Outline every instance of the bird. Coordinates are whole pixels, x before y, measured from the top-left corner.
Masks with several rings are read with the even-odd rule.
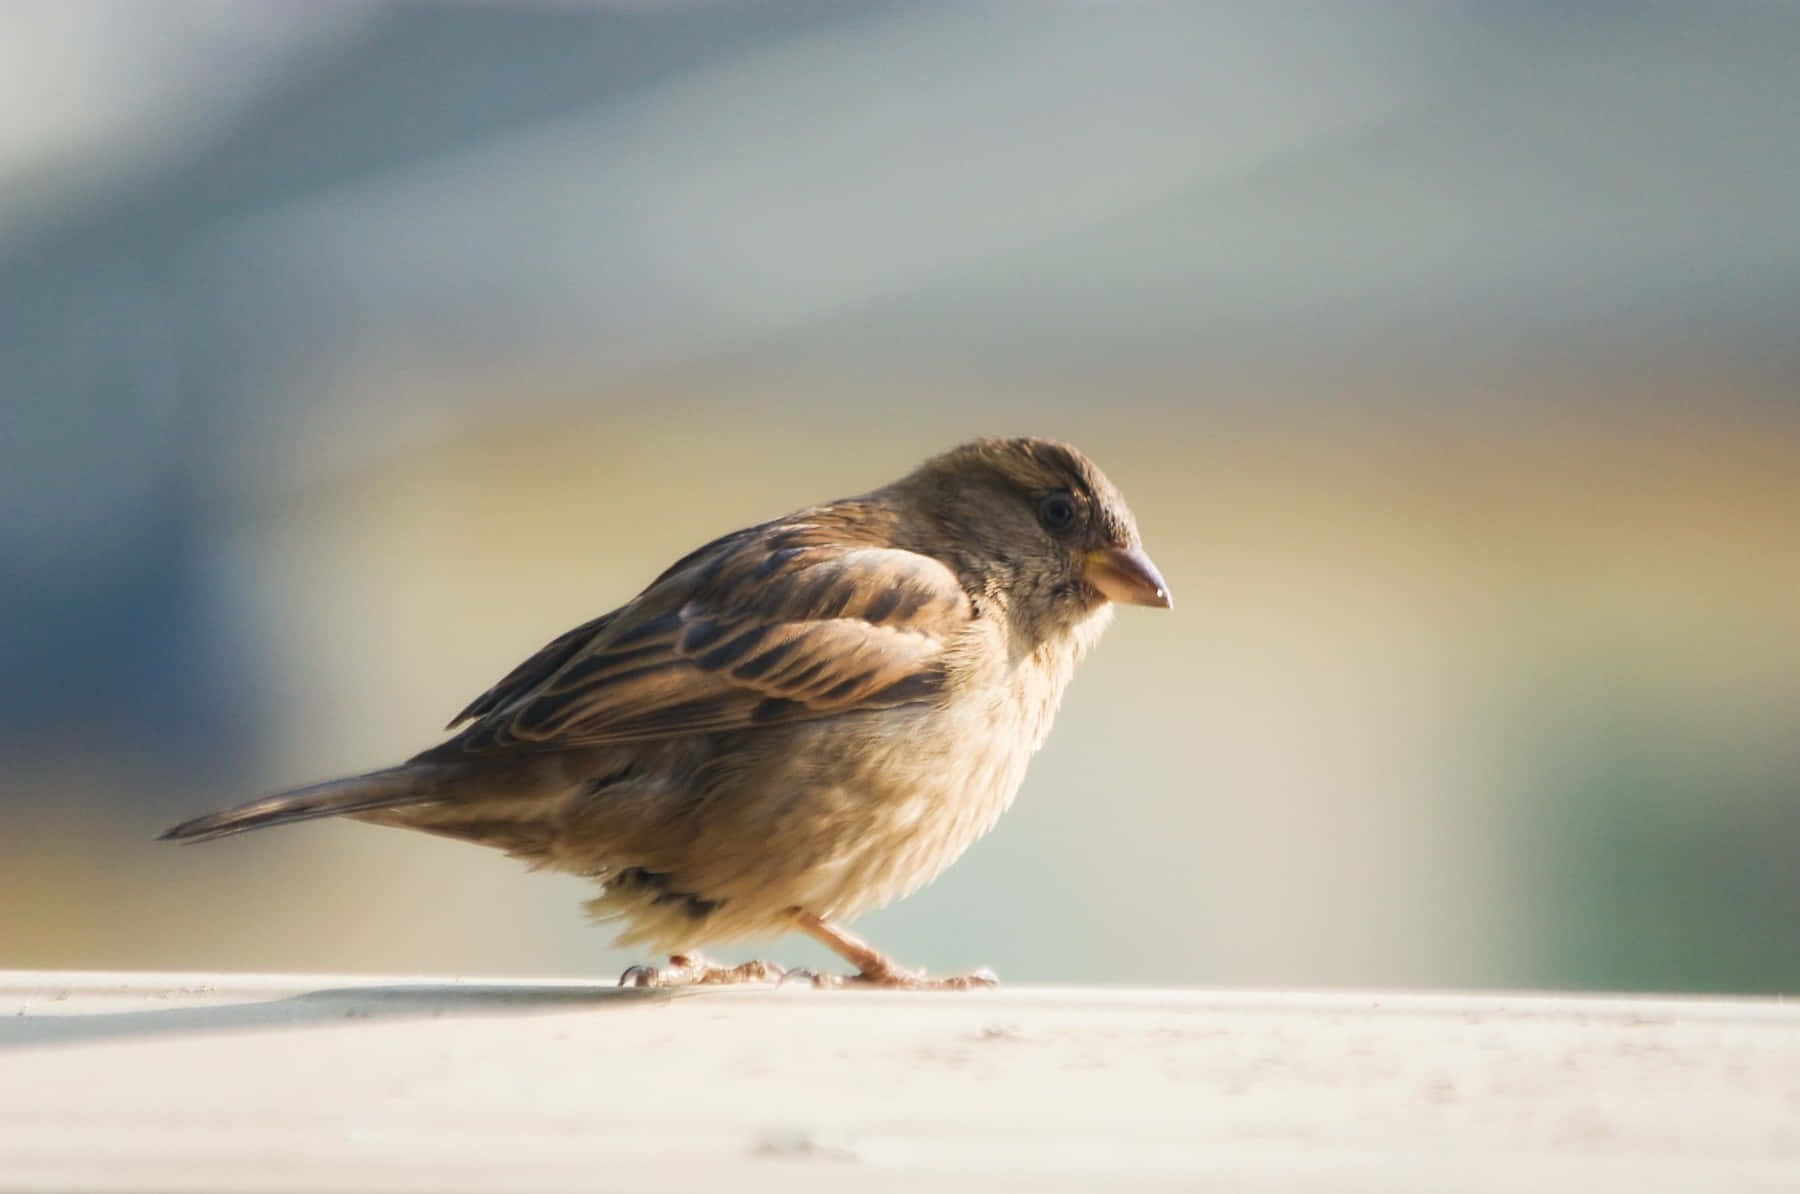
[[[454,735],[399,765],[280,793],[176,824],[160,838],[191,842],[337,815],[493,847],[538,868],[576,873],[599,885],[586,907],[597,921],[617,923],[617,945],[648,948],[669,962],[627,969],[621,985],[663,987],[810,978],[814,984],[964,990],[997,982],[990,970],[939,976],[901,965],[850,930],[850,921],[928,884],[990,828],[1014,800],[1031,757],[1043,744],[1076,665],[1101,636],[1117,604],[1172,608],[1172,599],[1121,493],[1079,449],[1054,439],[979,438],[931,458],[895,483],[728,533],[678,559],[626,604],[557,636],[466,706],[445,728]],[[855,967],[850,975],[826,975],[753,960],[733,967],[710,962],[700,949],[800,930]]]

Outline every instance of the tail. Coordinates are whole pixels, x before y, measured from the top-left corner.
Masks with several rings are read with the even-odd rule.
[[[157,840],[203,841],[251,830],[317,819],[430,802],[442,797],[452,780],[463,777],[462,769],[422,763],[409,764],[291,790],[186,821],[162,833]]]

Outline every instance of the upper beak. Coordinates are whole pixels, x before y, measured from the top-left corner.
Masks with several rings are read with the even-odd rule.
[[[1084,578],[1110,600],[1120,603],[1167,608],[1172,608],[1172,599],[1163,578],[1154,564],[1141,549],[1118,547],[1097,549],[1085,556]]]

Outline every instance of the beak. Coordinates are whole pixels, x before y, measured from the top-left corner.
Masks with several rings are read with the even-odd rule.
[[[1172,608],[1172,599],[1160,572],[1141,549],[1118,547],[1097,549],[1085,557],[1083,573],[1086,580],[1109,600],[1119,603],[1165,608]]]

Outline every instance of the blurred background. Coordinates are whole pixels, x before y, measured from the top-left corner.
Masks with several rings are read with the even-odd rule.
[[[1127,609],[1081,674],[1013,812],[943,880],[860,927],[900,958],[942,970],[985,963],[1017,981],[1797,991],[1800,973],[1800,7],[1779,4],[1255,3],[305,5],[17,0],[0,13],[0,966],[610,975],[632,960],[582,919],[583,885],[467,846],[354,824],[317,824],[183,849],[150,840],[173,821],[272,789],[390,762],[435,742],[444,719],[545,639],[628,598],[670,559],[721,531],[886,480],[974,433],[1045,433],[1081,444],[1126,491],[1179,602],[1173,613]],[[755,953],[818,964],[819,952],[793,939]]]

